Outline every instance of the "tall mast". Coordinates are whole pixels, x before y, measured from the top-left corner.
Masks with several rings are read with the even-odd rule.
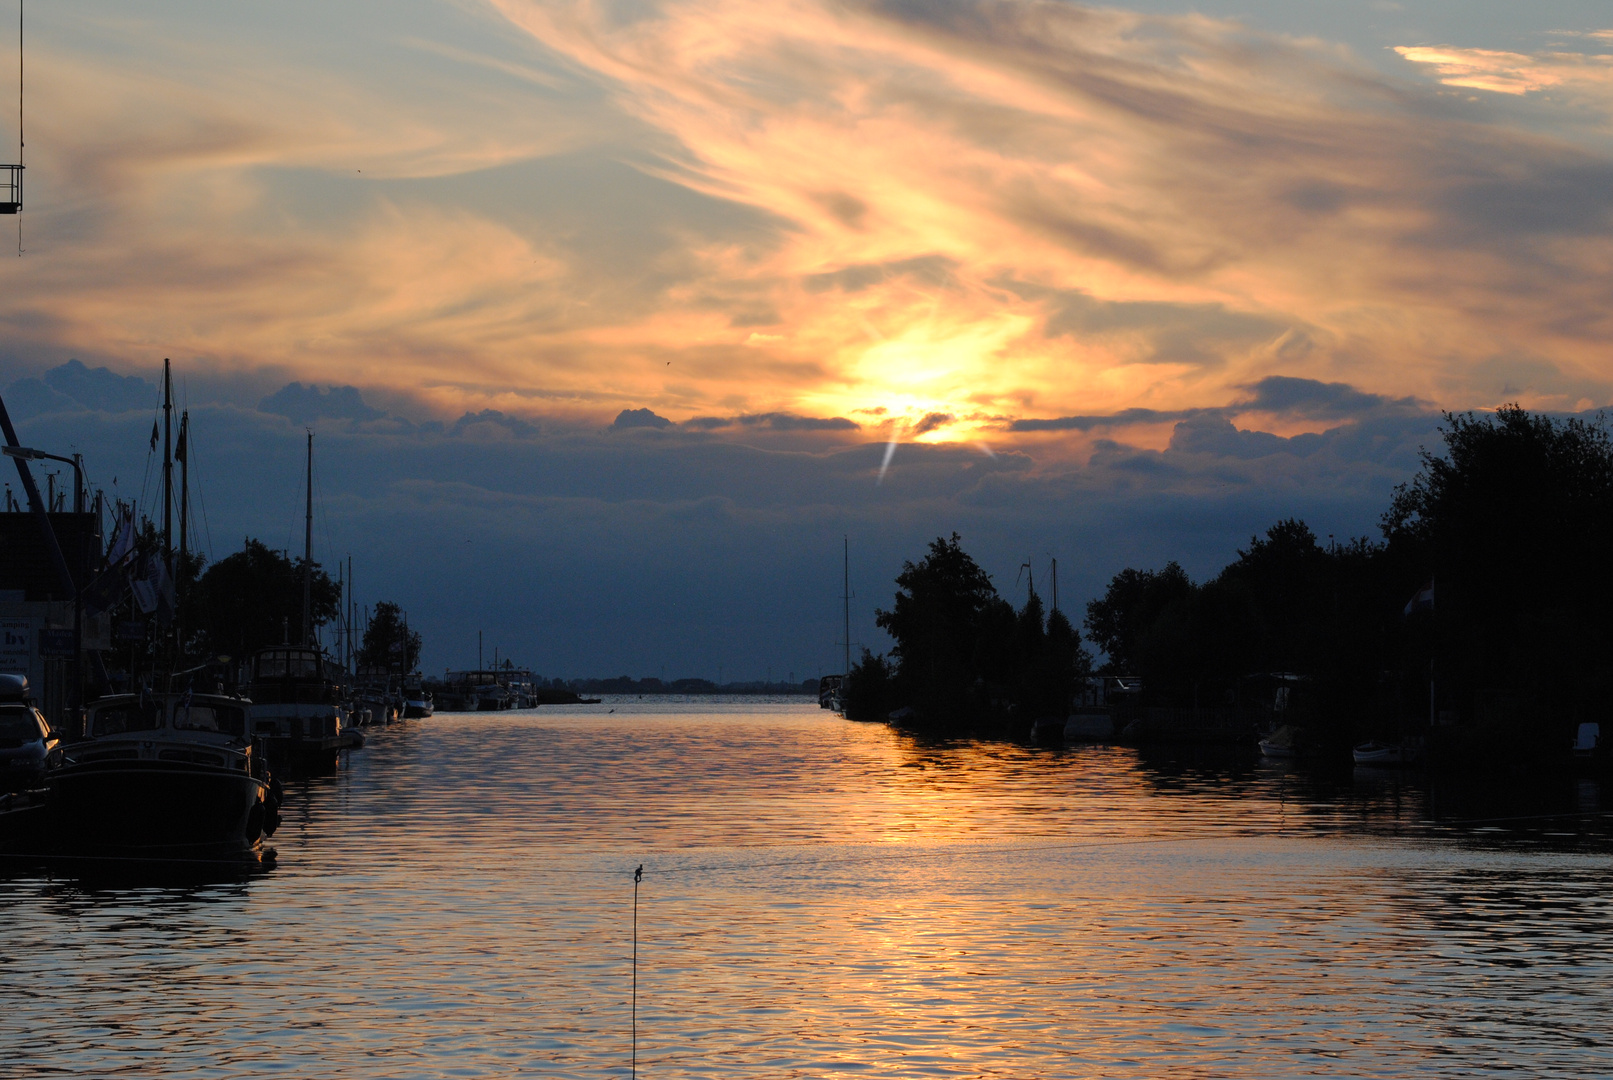
[[[849,678],[850,666],[849,596],[849,536],[843,536],[843,591],[844,613],[844,666],[843,671]]]
[[[163,404],[164,422],[163,501],[163,543],[165,556],[171,576],[173,568],[172,561],[172,474],[171,435],[172,394],[171,377],[171,360],[164,358],[164,400]]]
[[[312,459],[313,431],[309,429],[307,435],[305,534],[304,566],[302,607],[303,613],[302,644],[306,646],[312,644],[313,626],[311,602],[312,568],[311,553],[312,531]]]
[[[1051,563],[1053,611],[1058,612],[1057,562],[1055,558],[1050,557]]]
[[[180,464],[181,477],[180,486],[179,515],[179,573],[183,574],[188,551],[188,461],[190,454],[188,430],[188,410],[183,410],[181,416],[177,457]]]

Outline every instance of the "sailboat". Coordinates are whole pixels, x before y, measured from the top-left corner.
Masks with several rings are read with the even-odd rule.
[[[84,737],[68,745],[63,766],[47,774],[46,822],[57,848],[71,854],[114,854],[120,857],[198,857],[242,854],[255,846],[278,825],[279,789],[247,727],[248,701],[221,693],[197,693],[176,681],[194,679],[200,668],[166,675],[166,689],[104,696],[87,705]],[[171,530],[173,504],[173,404],[171,366],[164,360],[163,565],[171,578],[175,561]],[[185,560],[188,500],[180,493],[180,561]],[[188,417],[181,417],[180,462],[188,464]]]
[[[261,742],[275,766],[307,771],[325,771],[336,767],[341,750],[363,745],[361,737],[350,728],[351,713],[337,667],[314,640],[312,602],[312,490],[313,432],[307,432],[307,479],[301,639],[295,646],[288,643],[260,651],[251,658],[249,691],[251,734]]]

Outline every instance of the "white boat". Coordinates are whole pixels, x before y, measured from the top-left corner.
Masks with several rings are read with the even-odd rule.
[[[1358,765],[1387,766],[1398,766],[1414,763],[1420,755],[1418,749],[1400,744],[1389,744],[1372,740],[1355,747],[1352,752],[1354,763]]]
[[[417,673],[406,677],[403,682],[403,695],[404,701],[402,714],[404,718],[427,718],[434,714],[434,704],[431,694],[424,689],[422,677]]]
[[[1295,729],[1287,724],[1278,727],[1258,743],[1261,754],[1265,757],[1273,759],[1293,759],[1299,756]]]

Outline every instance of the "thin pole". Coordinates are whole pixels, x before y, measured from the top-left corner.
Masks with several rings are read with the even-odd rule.
[[[634,872],[633,921],[632,973],[632,1003],[631,1007],[632,1029],[632,1043],[631,1076],[636,1077],[636,976],[638,947],[637,918],[639,885],[642,879],[643,867],[641,863]]]
[[[844,613],[844,635],[843,639],[844,653],[844,676],[849,678],[850,666],[849,595],[849,536],[843,536],[843,591]],[[844,684],[841,691],[844,695]]]
[[[24,108],[24,0],[19,0],[19,145],[18,164],[19,170],[16,175],[17,190],[13,193],[18,202],[18,257],[23,255],[23,244],[21,206],[22,197],[21,188],[22,183],[21,174],[24,164],[24,151],[25,145],[23,121]]]
[[[1053,610],[1055,612],[1059,611],[1058,602],[1057,569],[1057,563],[1056,558],[1051,558],[1051,563]]]
[[[164,513],[163,536],[164,551],[171,579],[173,575],[172,554],[172,481],[171,426],[172,401],[171,384],[171,360],[164,358],[164,442],[163,487]]]
[[[188,463],[190,452],[187,409],[181,413],[179,443],[178,450],[182,452],[180,460],[179,541],[179,555],[175,573],[173,577],[177,601],[184,586],[185,569],[188,557]],[[176,610],[175,616],[176,640],[182,650],[185,629]]]
[[[305,521],[305,561],[303,581],[303,629],[302,644],[306,646],[312,643],[313,624],[311,606],[312,563],[311,558],[312,518],[312,457],[313,433],[310,428],[307,433],[306,498]]]
[[[179,536],[180,570],[182,575],[188,551],[188,460],[190,456],[190,438],[188,432],[188,409],[182,412],[180,424],[180,447],[183,451],[183,455],[180,459],[181,479],[181,488],[179,510]]]

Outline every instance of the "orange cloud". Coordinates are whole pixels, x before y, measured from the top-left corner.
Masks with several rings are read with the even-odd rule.
[[[0,321],[13,342],[141,363],[166,354],[404,392],[441,411],[569,412],[606,421],[621,408],[647,406],[676,419],[709,415],[869,416],[929,440],[996,437],[1013,418],[1220,405],[1271,374],[1343,382],[1456,407],[1493,403],[1505,392],[1534,404],[1607,399],[1613,167],[1597,143],[1572,141],[1522,114],[1452,114],[1429,92],[1388,81],[1324,42],[1288,40],[1202,17],[1159,17],[1028,0],[919,4],[674,0],[648,8],[496,0],[499,22],[369,32],[364,62],[348,64],[203,26],[122,26],[142,48],[97,51],[57,32],[38,60],[27,258],[5,266]],[[1400,53],[1450,84],[1519,96],[1597,82],[1601,61],[1406,46]]]

